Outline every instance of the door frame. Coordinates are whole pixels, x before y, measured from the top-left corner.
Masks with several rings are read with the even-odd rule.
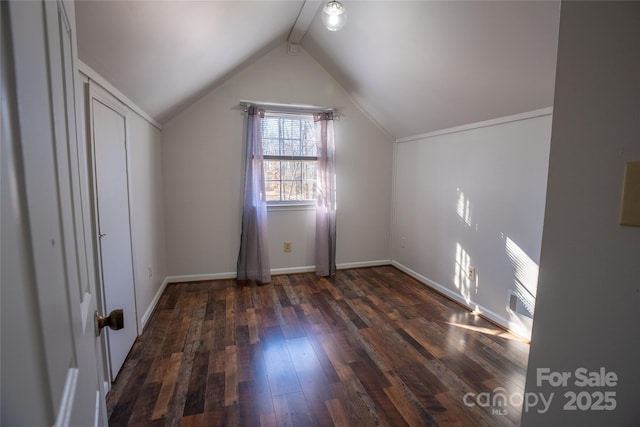
[[[101,311],[107,315],[106,311],[105,286],[103,278],[102,251],[99,239],[99,210],[97,172],[97,163],[95,145],[95,137],[93,125],[94,105],[94,99],[123,117],[125,132],[126,175],[127,189],[129,240],[131,251],[132,281],[134,300],[134,313],[136,332],[136,336],[140,335],[140,326],[138,320],[138,308],[136,288],[135,262],[134,229],[132,219],[132,205],[131,192],[132,182],[131,178],[130,139],[128,112],[128,107],[90,77],[88,82],[86,114],[86,124],[90,137],[88,143],[90,156],[90,172],[92,183],[91,201],[93,213],[95,244],[95,259],[98,281],[98,299],[97,303]],[[111,386],[116,377],[111,378],[111,365],[108,334],[102,334],[101,340],[102,346],[102,355],[104,363],[105,393],[111,390]]]

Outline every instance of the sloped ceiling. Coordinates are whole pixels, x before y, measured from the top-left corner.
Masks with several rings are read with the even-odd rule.
[[[301,42],[302,47],[334,76],[364,110],[395,139],[550,106],[553,98],[560,3],[543,1],[345,1],[348,23],[340,32],[328,32],[321,24],[318,13]],[[79,57],[108,80],[159,122],[166,121],[247,63],[286,40],[305,1],[78,1],[76,5]]]
[[[276,45],[285,41],[305,1],[164,1],[113,0],[109,1],[75,1],[78,57],[101,75],[161,124],[169,119],[245,63]]]

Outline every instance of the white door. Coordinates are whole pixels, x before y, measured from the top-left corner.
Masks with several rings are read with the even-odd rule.
[[[93,139],[95,182],[96,186],[98,226],[104,308],[107,314],[116,309],[124,309],[124,328],[118,331],[108,330],[107,334],[110,376],[113,382],[137,336],[137,329],[129,211],[126,139],[126,112],[124,106],[107,93],[92,85],[90,91],[91,126]]]
[[[2,2],[3,61],[8,60],[10,73],[2,77],[3,129],[3,172],[2,205],[11,207],[9,222],[2,221],[3,242],[2,383],[2,425],[105,426],[106,420],[100,352],[94,324],[96,272],[93,262],[93,242],[89,210],[87,160],[85,146],[76,139],[76,69],[75,20],[73,3],[46,1],[42,2]],[[5,261],[5,249],[12,255],[13,262]],[[12,305],[5,305],[4,296],[10,296]],[[5,248],[5,234],[8,230],[10,239]],[[20,354],[21,349],[33,350],[28,354]]]

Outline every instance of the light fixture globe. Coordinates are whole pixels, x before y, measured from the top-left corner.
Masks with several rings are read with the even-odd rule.
[[[326,28],[330,31],[337,31],[344,27],[347,19],[346,9],[340,2],[335,0],[327,3],[323,8],[321,19]]]

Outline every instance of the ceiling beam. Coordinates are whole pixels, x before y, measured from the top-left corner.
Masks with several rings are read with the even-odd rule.
[[[322,0],[306,0],[303,4],[300,12],[287,40],[289,43],[298,44],[301,42],[308,29],[313,21],[313,19],[323,2]]]

